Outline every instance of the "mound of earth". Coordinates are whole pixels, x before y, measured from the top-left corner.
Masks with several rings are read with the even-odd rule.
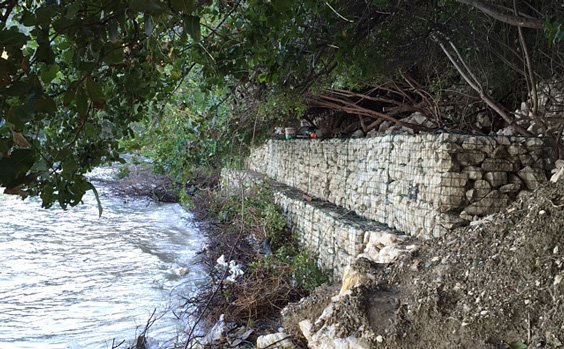
[[[549,183],[494,216],[465,228],[461,228],[439,239],[425,241],[417,251],[403,257],[394,264],[374,266],[369,282],[359,284],[343,295],[337,297],[327,306],[327,301],[306,301],[287,309],[286,313],[293,313],[286,326],[296,334],[298,326],[305,332],[311,347],[444,348],[553,348],[564,347],[564,264],[564,183]],[[314,308],[317,302],[322,310]]]

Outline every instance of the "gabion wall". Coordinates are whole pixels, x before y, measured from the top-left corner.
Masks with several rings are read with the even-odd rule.
[[[456,227],[464,225],[471,221],[498,211],[525,191],[533,190],[541,183],[547,181],[547,173],[553,162],[549,144],[541,138],[474,136],[442,133],[418,135],[393,135],[371,138],[339,140],[271,140],[263,146],[252,151],[248,161],[248,168],[267,175],[275,180],[352,211],[361,216],[386,224],[391,227],[414,236],[428,238],[441,235]]]
[[[335,280],[340,280],[346,267],[360,254],[365,253],[367,257],[378,262],[388,262],[403,250],[399,243],[406,238],[398,235],[396,231],[380,223],[360,217],[353,212],[326,202],[315,200],[310,201],[304,200],[303,193],[295,189],[271,183],[252,173],[228,169],[223,169],[222,174],[222,189],[235,194],[239,196],[243,187],[247,188],[255,186],[268,185],[272,187],[276,203],[281,206],[288,220],[288,224],[297,235],[300,245],[317,256],[317,265],[328,273]]]

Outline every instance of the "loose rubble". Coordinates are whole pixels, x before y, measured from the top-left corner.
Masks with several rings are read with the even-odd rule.
[[[460,228],[440,238],[426,241],[418,250],[400,257],[394,264],[376,264],[361,258],[353,265],[355,277],[345,277],[343,283],[350,286],[337,297],[326,296],[331,301],[320,301],[320,310],[306,300],[290,306],[283,312],[289,321],[288,328],[294,328],[296,320],[311,348],[360,348],[366,344],[371,348],[561,348],[564,342],[564,235],[561,230],[564,223],[564,182],[542,185],[534,193],[524,196],[501,212],[471,226]],[[339,291],[333,290],[333,296]]]

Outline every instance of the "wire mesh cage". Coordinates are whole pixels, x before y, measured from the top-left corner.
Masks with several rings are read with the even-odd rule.
[[[353,139],[269,141],[266,145],[253,151],[248,162],[248,168],[268,175],[275,180],[368,218],[388,225],[393,228],[411,235],[427,238],[441,235],[456,227],[464,225],[471,221],[499,211],[526,191],[533,190],[545,181],[554,161],[549,140],[541,138],[495,136],[479,136],[449,133],[438,134],[392,135],[361,139]]]

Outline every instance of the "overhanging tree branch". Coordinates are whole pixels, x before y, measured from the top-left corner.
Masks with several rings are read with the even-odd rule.
[[[501,116],[504,121],[522,135],[527,136],[532,136],[532,133],[528,131],[523,127],[516,123],[514,119],[510,115],[500,104],[496,102],[489,96],[464,60],[459,51],[452,41],[446,37],[440,38],[435,35],[433,39],[437,42],[444,53],[467,84],[478,93],[481,99],[492,109],[499,115]],[[445,46],[444,41],[447,41],[449,45],[455,53],[456,59]]]
[[[512,25],[520,27],[536,29],[543,29],[543,25],[541,20],[521,14],[517,15],[511,14],[511,10],[503,7],[493,5],[481,0],[455,0],[461,3],[473,6],[486,14],[502,22]]]
[[[542,132],[546,131],[546,126],[538,114],[538,98],[537,85],[533,69],[533,66],[529,52],[525,39],[522,28],[518,27],[518,32],[520,44],[522,49],[525,63],[524,74],[528,84],[531,98],[532,110],[532,117],[538,125],[542,128]],[[514,10],[516,14],[518,13],[517,0],[513,0]]]

